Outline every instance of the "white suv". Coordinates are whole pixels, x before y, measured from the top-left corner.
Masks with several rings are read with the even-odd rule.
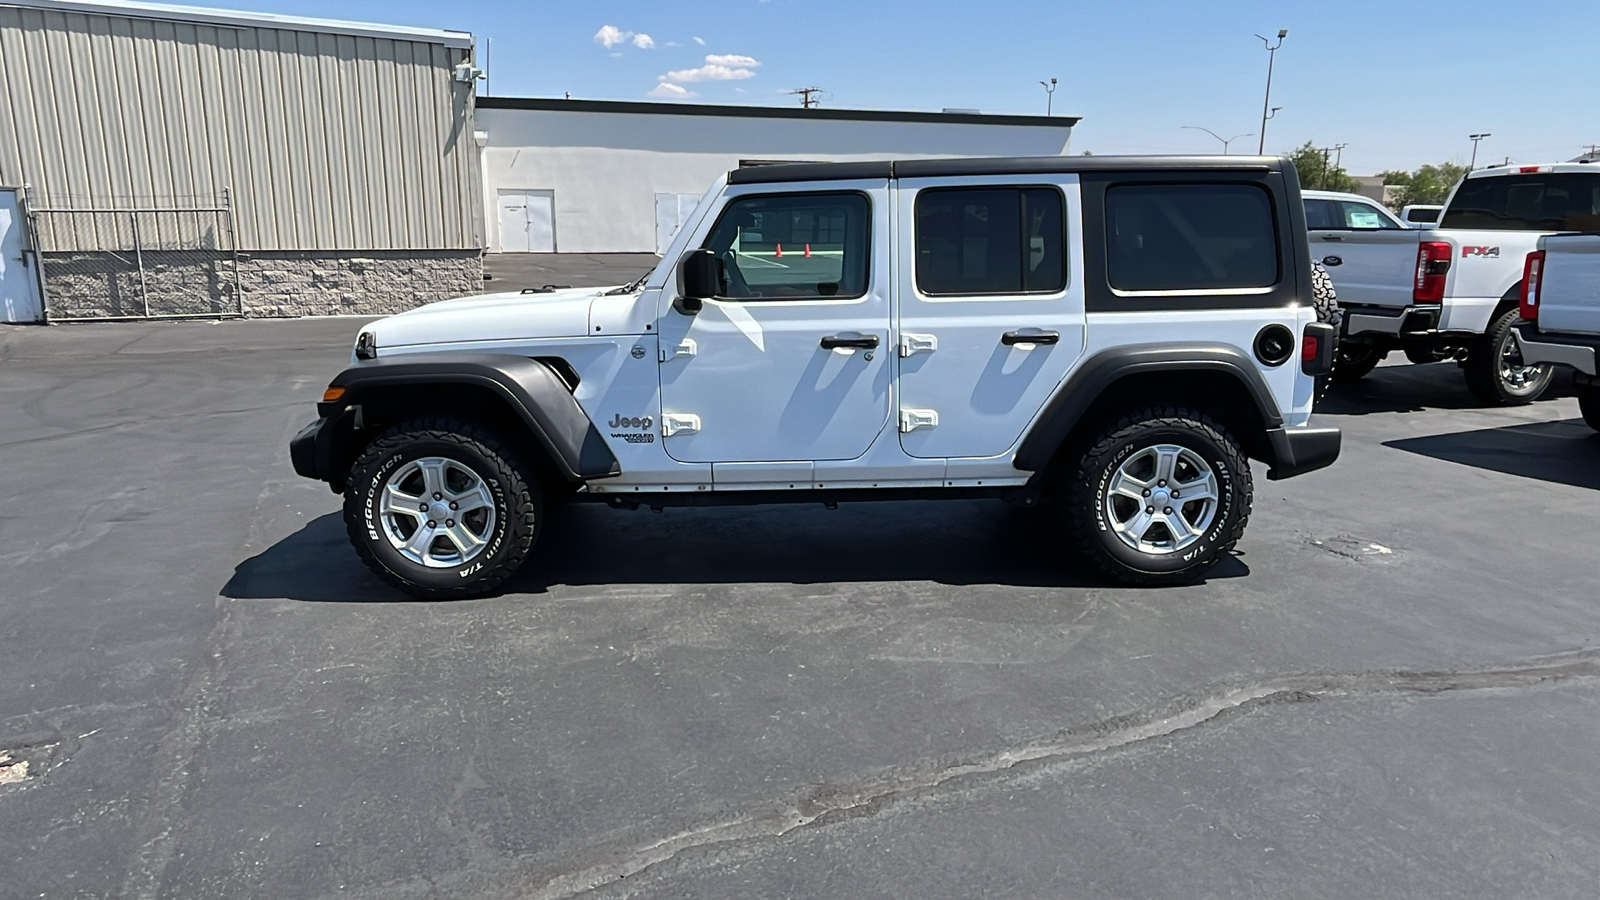
[[[1053,157],[784,165],[738,168],[711,188],[656,270],[624,288],[495,294],[438,303],[367,325],[357,340],[354,364],[332,381],[315,421],[290,446],[296,470],[344,493],[348,529],[359,555],[385,580],[421,596],[460,596],[492,590],[524,562],[555,499],[620,506],[987,497],[1062,505],[1071,545],[1115,577],[1145,584],[1190,579],[1224,555],[1242,535],[1253,495],[1248,457],[1266,462],[1274,479],[1326,466],[1339,454],[1339,430],[1310,423],[1316,377],[1332,368],[1334,331],[1314,311],[1305,222],[1293,168],[1281,159]]]

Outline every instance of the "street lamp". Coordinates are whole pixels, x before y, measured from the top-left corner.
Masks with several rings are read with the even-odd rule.
[[[1223,155],[1228,155],[1228,147],[1231,142],[1241,137],[1254,136],[1254,133],[1247,133],[1236,135],[1232,137],[1224,139],[1218,134],[1206,128],[1199,126],[1180,126],[1185,129],[1191,129],[1204,131],[1221,142],[1223,146]]]
[[[1053,93],[1057,85],[1057,78],[1052,77],[1048,83],[1042,81],[1038,82],[1045,88],[1047,95],[1047,118],[1051,115],[1053,97]]]
[[[1270,117],[1268,107],[1270,100],[1270,94],[1273,65],[1276,50],[1280,48],[1288,33],[1288,29],[1280,29],[1277,34],[1277,44],[1270,43],[1267,38],[1258,34],[1254,36],[1262,40],[1264,45],[1269,52],[1269,64],[1263,106],[1262,126],[1260,132],[1260,141],[1258,145],[1258,155],[1263,154],[1266,128],[1266,123]]]
[[[1475,166],[1475,160],[1479,142],[1483,139],[1492,136],[1491,133],[1469,134],[1469,138],[1473,143],[1473,148],[1471,160],[1469,163],[1469,171],[1473,170]]]

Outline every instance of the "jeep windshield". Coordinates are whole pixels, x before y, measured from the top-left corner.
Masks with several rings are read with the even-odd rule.
[[[1600,231],[1600,170],[1593,174],[1573,173],[1535,173],[1465,179],[1445,211],[1439,226],[1445,229],[1485,229],[1523,231]]]

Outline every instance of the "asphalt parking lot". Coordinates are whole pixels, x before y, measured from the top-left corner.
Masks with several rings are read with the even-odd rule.
[[[347,357],[357,320],[0,328],[0,772],[0,896],[11,897],[1233,897],[1592,897],[1600,877],[1600,725],[1600,444],[1564,396],[1512,410],[1475,410],[1453,365],[1386,366],[1324,405],[1345,429],[1345,453],[1334,468],[1281,483],[1258,474],[1255,513],[1238,555],[1197,586],[1147,591],[1109,586],[1063,562],[1048,512],[969,502],[648,512],[572,509],[553,514],[535,561],[503,597],[445,604],[401,600],[367,574],[345,541],[336,496],[290,471],[285,446]]]

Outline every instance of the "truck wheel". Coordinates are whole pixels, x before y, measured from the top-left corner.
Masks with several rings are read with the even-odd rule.
[[[372,442],[354,465],[345,496],[344,515],[349,536],[361,560],[384,581],[419,598],[436,599],[478,596],[493,590],[517,570],[534,542],[544,515],[539,483],[525,472],[516,453],[499,436],[470,422],[445,418],[422,418],[396,425]]]
[[[1594,386],[1586,386],[1578,388],[1578,397],[1580,412],[1585,423],[1593,430],[1600,432],[1600,387]]]
[[[1538,398],[1550,385],[1555,371],[1549,364],[1524,365],[1511,328],[1519,319],[1519,311],[1511,308],[1492,322],[1486,333],[1470,350],[1463,369],[1468,388],[1481,403],[1492,406],[1506,406],[1526,404]]]
[[[1249,515],[1253,492],[1250,468],[1234,439],[1219,425],[1197,411],[1180,407],[1131,412],[1108,426],[1094,439],[1078,463],[1069,497],[1070,518],[1080,551],[1101,569],[1123,582],[1152,585],[1189,582],[1223,557],[1241,537]]]
[[[1387,351],[1382,351],[1375,347],[1341,342],[1335,354],[1335,359],[1331,377],[1336,382],[1344,383],[1356,381],[1368,374],[1387,356]]]

